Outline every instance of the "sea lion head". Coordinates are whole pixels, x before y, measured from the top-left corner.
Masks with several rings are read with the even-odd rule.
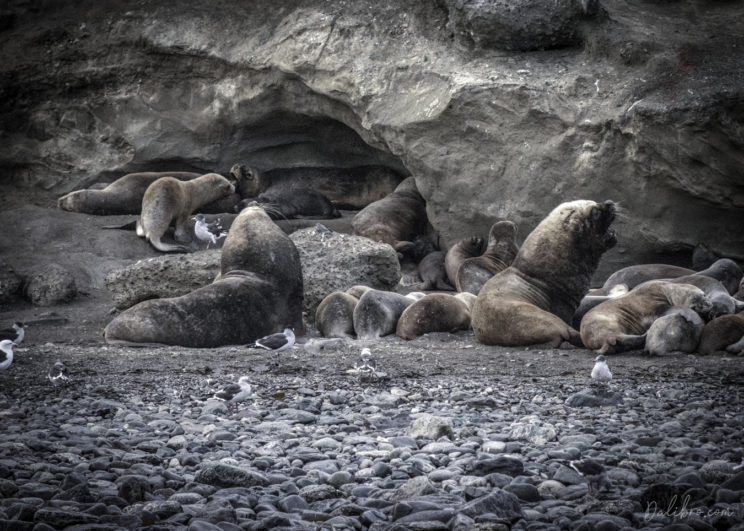
[[[261,191],[260,173],[256,168],[250,167],[240,163],[236,163],[231,168],[229,173],[230,177],[234,182],[237,190],[242,197],[256,197]]]
[[[730,294],[736,293],[739,288],[739,284],[743,278],[742,270],[737,263],[730,259],[726,258],[722,258],[717,260],[706,269],[697,273],[699,274],[712,277],[720,281]]]

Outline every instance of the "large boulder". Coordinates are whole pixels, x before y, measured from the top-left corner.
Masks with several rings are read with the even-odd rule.
[[[396,286],[401,276],[397,254],[390,245],[373,241],[364,237],[338,233],[324,234],[312,227],[292,232],[290,237],[299,251],[303,272],[304,294],[303,311],[313,317],[317,307],[326,295],[334,291],[344,291],[354,285],[364,285],[380,290],[389,290]]]
[[[48,264],[32,272],[26,280],[25,285],[25,295],[32,304],[39,306],[51,306],[63,303],[70,302],[77,294],[77,288],[75,279],[71,272],[63,266],[55,264]]]
[[[221,250],[216,249],[186,254],[166,255],[140,260],[129,266],[115,270],[108,274],[105,279],[106,286],[111,295],[116,308],[122,310],[130,307],[142,301],[157,298],[168,298],[187,294],[196,289],[211,283],[219,272]]]

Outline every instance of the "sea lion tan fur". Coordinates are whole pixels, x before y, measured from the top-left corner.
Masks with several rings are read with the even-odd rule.
[[[728,350],[729,347],[738,343],[744,336],[744,313],[739,313],[720,316],[707,323],[704,327],[698,347],[698,351],[706,356],[715,352]]]
[[[352,220],[353,233],[377,241],[389,244],[395,248],[413,241],[417,236],[429,233],[430,229],[426,212],[426,203],[417,188],[413,177],[408,177],[397,186],[393,192],[384,198],[370,204],[356,214]]]
[[[707,315],[713,307],[702,290],[689,284],[678,284],[665,281],[656,280],[643,283],[623,296],[603,302],[586,313],[581,321],[580,334],[585,347],[603,354],[611,354],[628,350],[643,349],[645,342],[646,332],[655,320],[666,313],[673,307],[689,308],[700,314]]]
[[[398,322],[396,329],[396,336],[409,340],[430,332],[454,332],[470,328],[471,314],[472,307],[477,297],[470,293],[461,293],[454,295],[439,293],[432,293],[413,303],[404,310]]]
[[[148,300],[131,307],[114,318],[103,332],[108,343],[158,344],[179,345],[187,347],[206,348],[235,344],[247,344],[267,335],[291,326],[298,335],[303,331],[302,314],[303,283],[299,253],[291,240],[269,217],[259,206],[245,209],[237,216],[225,241],[221,255],[220,278],[212,283],[181,297]]]
[[[181,242],[191,241],[191,235],[188,229],[188,219],[194,211],[203,205],[236,191],[234,185],[224,177],[215,173],[210,173],[189,181],[180,181],[171,177],[162,177],[151,184],[147,189],[142,200],[141,214],[136,226],[137,235],[146,239],[154,248],[166,252],[175,251],[184,252],[189,248],[183,245],[162,243],[161,239],[172,223],[175,223],[174,239]]]
[[[464,260],[457,270],[456,275],[456,288],[458,292],[468,292],[477,295],[481,288],[492,276],[508,267],[517,255],[519,248],[516,242],[516,225],[510,221],[500,221],[493,224],[489,232],[489,237],[486,250],[482,255]]]
[[[692,353],[697,348],[705,323],[695,311],[688,308],[674,307],[653,322],[646,333],[644,351],[652,355],[662,355],[677,352]]]
[[[472,312],[472,326],[478,341],[485,344],[507,346],[546,345],[557,348],[564,340],[581,346],[580,334],[567,324],[573,315],[582,297],[587,293],[590,281],[604,252],[616,244],[615,232],[610,226],[615,217],[615,205],[611,200],[601,203],[585,200],[578,200],[560,204],[527,236],[511,266],[491,278],[480,291]]]
[[[372,288],[365,286],[353,286],[344,292],[340,291],[333,292],[326,296],[317,307],[315,317],[315,323],[318,330],[324,337],[335,338],[347,338],[355,335],[353,319],[353,312],[361,296]]]

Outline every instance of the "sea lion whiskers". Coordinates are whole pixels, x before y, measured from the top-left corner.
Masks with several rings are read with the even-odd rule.
[[[281,218],[285,220],[288,219],[275,203],[264,202],[258,203],[257,201],[257,205],[263,208],[266,212],[272,219],[276,219]]]

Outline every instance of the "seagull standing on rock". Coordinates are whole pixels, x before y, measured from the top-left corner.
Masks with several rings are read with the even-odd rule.
[[[207,250],[209,247],[210,242],[216,244],[218,240],[226,236],[228,232],[221,227],[219,218],[218,220],[207,223],[204,214],[197,214],[193,218],[196,222],[194,227],[194,231],[197,238],[203,241],[207,241]]]
[[[14,342],[8,339],[3,339],[5,340],[0,341],[0,370],[4,370],[8,368],[11,364],[13,360],[13,348]]]
[[[594,381],[599,383],[603,385],[608,385],[612,379],[612,374],[609,368],[603,355],[598,355],[595,359],[595,364],[593,368],[591,373],[591,377]]]
[[[363,348],[360,357],[360,361],[355,365],[355,369],[359,372],[360,380],[363,380],[365,377],[369,379],[376,373],[377,364],[375,359],[371,357],[371,352],[369,348]]]
[[[293,330],[290,328],[285,328],[283,332],[269,335],[255,341],[254,343],[247,345],[247,348],[261,348],[276,353],[289,349],[295,344],[295,336]]]
[[[15,322],[11,328],[0,330],[0,340],[10,340],[17,345],[21,343],[24,338],[25,332],[23,323],[19,322]]]
[[[47,377],[53,386],[63,385],[67,385],[69,382],[69,378],[67,375],[67,371],[65,366],[61,360],[57,360],[51,368],[49,369]]]
[[[585,458],[578,461],[570,461],[570,467],[587,479],[588,485],[589,493],[597,493],[601,487],[605,485],[606,481],[606,471],[603,465],[596,461],[590,458]]]

